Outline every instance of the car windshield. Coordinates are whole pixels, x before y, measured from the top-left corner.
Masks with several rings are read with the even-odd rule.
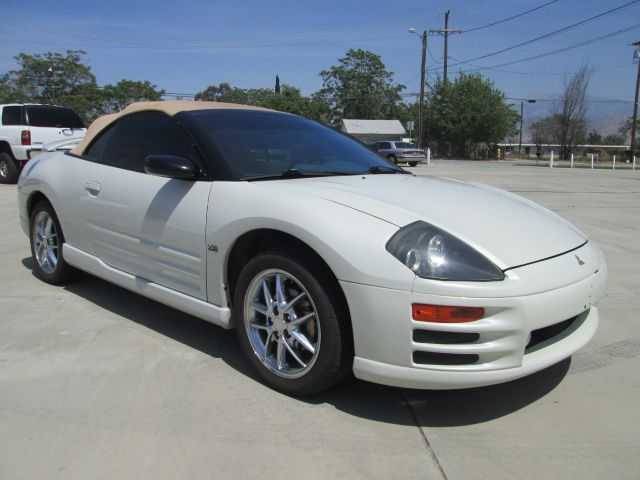
[[[201,110],[187,113],[195,122],[199,140],[209,144],[222,159],[235,180],[281,177],[292,178],[304,176],[343,175],[374,173],[405,173],[402,169],[396,167],[370,150],[364,145],[343,134],[321,124],[295,115],[272,112],[241,110]]]
[[[39,127],[77,128],[85,128],[84,124],[78,115],[71,109],[61,107],[45,106],[26,106],[28,121],[30,126]]]
[[[413,145],[407,142],[395,142],[395,147],[398,148],[415,148]]]

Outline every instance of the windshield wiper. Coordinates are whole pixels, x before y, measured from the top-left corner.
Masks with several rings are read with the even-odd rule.
[[[403,170],[397,168],[385,166],[371,166],[373,167],[369,168],[368,172],[372,174],[405,174],[410,173]]]
[[[322,172],[306,171],[293,168],[274,174],[268,174],[241,178],[242,181],[270,180],[275,179],[301,178],[330,176],[343,175],[350,175],[349,173],[333,172]]]

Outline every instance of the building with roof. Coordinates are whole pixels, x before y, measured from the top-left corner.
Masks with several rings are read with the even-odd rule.
[[[341,123],[340,130],[356,138],[365,143],[370,143],[385,140],[401,140],[408,134],[399,120],[372,120],[350,119],[343,119]]]

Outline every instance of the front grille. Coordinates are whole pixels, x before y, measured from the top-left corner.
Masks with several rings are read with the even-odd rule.
[[[541,343],[553,338],[557,336],[572,325],[578,316],[571,318],[549,326],[531,331],[531,336],[529,341],[525,348],[525,353]]]

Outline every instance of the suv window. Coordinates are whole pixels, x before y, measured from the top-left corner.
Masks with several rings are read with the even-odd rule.
[[[60,107],[34,105],[25,107],[29,126],[40,127],[77,128],[85,128],[84,124],[78,115],[71,109]]]
[[[10,126],[23,125],[22,120],[22,106],[7,106],[2,109],[2,125]]]
[[[144,172],[144,160],[146,156],[153,154],[177,155],[185,157],[193,156],[193,141],[184,128],[168,115],[158,112],[141,112],[124,117],[100,136],[87,152],[87,156],[101,155],[100,162],[105,164],[139,172]]]

